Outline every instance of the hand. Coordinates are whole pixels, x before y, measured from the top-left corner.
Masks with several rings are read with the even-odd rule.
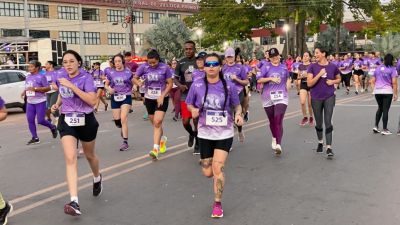
[[[236,114],[235,117],[235,124],[238,126],[243,126],[243,118],[241,114]]]
[[[274,78],[270,78],[272,82],[275,82],[273,83],[279,84],[280,82],[280,78],[278,77],[272,77]]]
[[[59,81],[60,85],[61,85],[70,89],[71,89],[76,86],[70,82],[70,81],[65,78],[60,78]]]
[[[183,92],[189,88],[185,85],[182,85],[179,87],[181,92]]]
[[[332,80],[328,80],[326,81],[327,85],[332,86],[330,85],[334,85],[334,81]]]
[[[191,110],[192,118],[198,118],[199,116],[199,109],[198,108],[194,108]]]
[[[318,75],[318,76],[322,76],[322,75],[326,74],[326,71],[324,67],[322,70],[321,68],[321,70]]]
[[[238,77],[234,74],[231,74],[230,76],[231,80],[236,80],[237,78]]]
[[[52,83],[51,86],[52,90],[58,90],[58,88],[56,84],[54,83]]]
[[[398,99],[398,94],[394,94],[393,99],[393,101],[397,101]]]
[[[157,103],[158,107],[161,107],[163,104],[164,100],[164,96],[162,95],[157,98]]]
[[[54,104],[53,106],[52,104],[51,111],[52,113],[56,112],[59,108],[59,105],[58,104]]]

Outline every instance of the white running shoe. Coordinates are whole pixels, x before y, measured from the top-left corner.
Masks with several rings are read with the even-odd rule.
[[[276,138],[272,138],[272,141],[271,146],[274,151],[277,147]]]
[[[278,157],[279,156],[282,154],[282,150],[281,145],[277,144],[276,146],[275,153]]]

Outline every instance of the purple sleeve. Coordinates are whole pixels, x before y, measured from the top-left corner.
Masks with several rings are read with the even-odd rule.
[[[265,78],[268,72],[268,68],[267,67],[263,67],[262,66],[261,71],[260,73],[257,73],[256,78],[258,80],[262,78]]]
[[[136,71],[136,72],[135,76],[140,78],[141,77],[144,75],[144,64],[140,66]]]
[[[230,100],[231,106],[235,106],[235,107],[240,104],[239,96],[237,92],[237,89],[235,85],[231,85],[230,88]]]
[[[106,72],[106,79],[110,82],[112,82],[112,79],[110,75],[109,70]]]
[[[398,73],[396,69],[394,68],[393,67],[391,77],[394,78],[398,77]]]
[[[192,105],[194,106],[196,99],[196,98],[195,94],[196,88],[193,87],[196,85],[191,85],[191,88],[190,88],[186,98],[186,101],[185,101],[187,105]]]
[[[242,80],[247,80],[247,74],[245,66],[242,66],[241,69],[240,73],[241,79]]]
[[[308,68],[307,70],[307,74],[308,73],[314,74],[314,68],[313,70],[314,67],[312,63]]]
[[[48,87],[49,85],[49,84],[45,75],[41,76],[41,80],[40,80],[42,88],[43,87]]]
[[[0,97],[0,109],[3,109],[5,105],[5,104],[4,100]]]
[[[89,92],[96,92],[96,87],[95,89],[93,77],[89,74],[88,73],[85,79],[84,90],[82,91]]]
[[[165,76],[166,74],[166,79],[172,78],[173,75],[172,75],[171,71],[167,65],[166,72]]]
[[[340,75],[340,71],[339,71],[338,67],[335,66],[334,73],[335,78],[337,76],[335,75]]]

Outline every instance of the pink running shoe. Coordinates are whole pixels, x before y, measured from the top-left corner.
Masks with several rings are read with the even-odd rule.
[[[223,211],[221,203],[214,203],[213,206],[212,214],[211,217],[214,218],[222,218],[223,216]]]
[[[310,117],[309,121],[309,125],[312,126],[314,126],[314,121],[313,117]]]
[[[306,117],[304,117],[301,122],[300,125],[301,126],[305,126],[308,122],[308,118]]]

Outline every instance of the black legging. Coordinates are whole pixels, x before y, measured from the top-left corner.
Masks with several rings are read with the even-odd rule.
[[[316,123],[315,129],[316,129],[318,140],[321,141],[323,140],[323,122],[325,122],[325,128],[326,144],[331,146],[332,142],[332,134],[333,130],[332,121],[333,112],[335,104],[335,95],[334,95],[329,98],[324,100],[318,100],[312,99],[311,102],[313,110]]]
[[[393,96],[393,94],[375,94],[375,97],[378,104],[378,109],[376,113],[375,122],[375,126],[377,127],[379,126],[379,122],[383,113],[383,119],[382,117],[383,125],[383,129],[387,129],[388,117],[389,109],[390,109]]]

